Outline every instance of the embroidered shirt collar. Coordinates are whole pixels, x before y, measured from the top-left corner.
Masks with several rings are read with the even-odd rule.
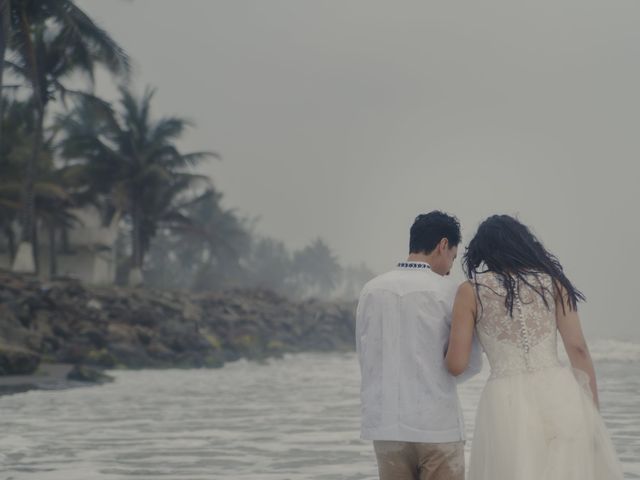
[[[422,269],[431,269],[430,265],[428,263],[424,262],[410,261],[412,262],[406,261],[404,262],[399,262],[397,265],[398,268],[405,269],[413,269],[417,270]]]

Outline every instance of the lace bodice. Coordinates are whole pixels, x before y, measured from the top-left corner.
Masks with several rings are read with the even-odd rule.
[[[487,355],[491,368],[491,378],[529,372],[559,365],[557,353],[557,333],[552,281],[551,277],[546,275],[527,275],[527,280],[536,290],[522,282],[516,283],[516,293],[513,305],[513,317],[505,306],[506,290],[502,284],[498,275],[492,272],[485,272],[477,275],[475,280],[478,286],[477,293],[479,298],[476,330],[479,340]],[[547,304],[543,299],[535,290],[544,292]]]

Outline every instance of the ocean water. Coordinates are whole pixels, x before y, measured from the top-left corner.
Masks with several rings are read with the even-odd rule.
[[[359,440],[359,372],[355,354],[298,354],[260,364],[238,361],[217,370],[114,371],[116,382],[105,386],[58,391],[34,391],[0,398],[0,479],[74,480],[141,479],[337,480],[376,479],[377,473],[371,443]],[[629,479],[640,479],[640,344],[601,340],[591,346],[597,369],[603,415]],[[461,386],[460,392],[469,433],[473,431],[474,410],[488,371]]]

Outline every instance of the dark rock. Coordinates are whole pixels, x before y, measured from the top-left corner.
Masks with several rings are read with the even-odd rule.
[[[171,364],[171,360],[175,358],[175,352],[163,344],[157,341],[152,341],[148,346],[146,350],[147,354],[151,358],[155,361],[164,364]]]
[[[84,359],[84,363],[101,367],[106,368],[113,368],[117,366],[118,362],[115,356],[109,351],[105,348],[97,350],[90,350],[86,355]]]
[[[21,375],[30,374],[36,371],[40,362],[40,355],[28,350],[17,347],[7,346],[0,346],[0,375]]]
[[[140,343],[146,346],[151,342],[151,335],[145,331],[139,328],[136,332],[138,339]]]
[[[34,384],[24,383],[13,385],[0,385],[0,395],[9,395],[21,393],[24,393],[31,390],[38,389],[38,385]]]
[[[78,280],[60,279],[44,284],[33,278],[2,270],[0,274],[0,299],[6,299],[5,303],[0,302],[0,342],[44,356],[49,361],[91,365],[107,368],[122,367],[134,368],[179,366],[184,367],[218,367],[229,361],[245,358],[256,360],[280,356],[284,353],[311,350],[354,350],[355,303],[335,303],[312,300],[296,303],[267,290],[251,290],[235,289],[197,294],[114,287],[83,286]]]
[[[139,309],[130,314],[130,317],[133,323],[149,327],[155,326],[158,322],[159,317],[157,313],[150,309],[149,310]]]
[[[159,366],[147,353],[145,349],[136,344],[132,345],[130,344],[118,343],[109,346],[109,351],[118,364],[124,366],[131,368],[141,368]]]
[[[76,365],[67,375],[67,379],[75,381],[86,382],[101,384],[106,383],[113,382],[114,378],[100,371],[86,366]]]
[[[223,351],[223,358],[225,362],[232,362],[238,360],[242,358],[242,354],[238,351],[230,348],[225,348]]]
[[[96,330],[89,330],[84,333],[85,337],[97,348],[103,348],[107,346],[107,340],[104,333]]]
[[[53,353],[60,349],[61,343],[56,337],[46,335],[41,338],[39,351],[44,354]]]
[[[209,368],[220,368],[224,365],[225,361],[224,360],[224,356],[222,352],[213,352],[215,353],[210,353],[204,357],[203,366]]]
[[[89,355],[89,353],[91,350],[91,346],[84,343],[70,343],[61,348],[56,354],[56,361],[60,363],[70,363],[75,364],[84,362]]]
[[[70,335],[71,334],[59,325],[54,325],[53,324],[52,329],[53,334],[65,340],[69,339]]]

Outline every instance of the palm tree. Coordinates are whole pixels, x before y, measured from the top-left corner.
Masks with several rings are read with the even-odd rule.
[[[2,174],[0,181],[0,227],[7,238],[10,258],[12,262],[17,252],[17,246],[13,226],[21,210],[20,197],[22,189],[22,181],[25,161],[30,152],[30,146],[32,141],[33,119],[31,113],[31,108],[28,103],[9,99],[3,97],[2,102],[5,106],[0,128],[5,134],[6,138],[4,142],[0,144],[0,170]]]
[[[248,268],[248,284],[255,287],[271,289],[281,294],[291,295],[297,284],[293,276],[293,258],[286,246],[282,241],[266,237],[253,239]]]
[[[69,177],[65,168],[55,168],[53,161],[52,139],[47,142],[44,151],[50,153],[45,157],[47,161],[38,172],[39,181],[34,184],[34,201],[36,218],[41,220],[47,233],[49,272],[50,278],[57,274],[57,260],[58,250],[56,242],[57,233],[68,230],[81,223],[70,210],[78,205],[73,195],[76,185],[72,177]]]
[[[22,188],[21,184],[23,166],[30,154],[33,137],[33,120],[30,103],[15,101],[7,102],[2,128],[7,133],[6,140],[0,147],[0,169],[3,173],[0,183],[0,226],[8,241],[10,258],[13,259],[16,253],[15,240],[12,225],[21,209],[20,199]],[[68,226],[75,220],[69,211],[72,201],[62,171],[55,169],[53,162],[52,139],[48,138],[45,142],[36,166],[38,181],[34,182],[35,217],[44,220],[49,230],[50,256],[50,273],[55,275],[55,245],[51,243],[53,231],[63,225]],[[35,263],[38,263],[36,254]]]
[[[339,298],[351,301],[357,299],[364,285],[375,276],[374,272],[363,262],[358,265],[348,265],[342,269],[340,290],[339,293]]]
[[[297,280],[296,284],[304,290],[299,293],[303,296],[307,296],[315,294],[325,297],[336,287],[339,276],[341,272],[341,266],[328,245],[320,238],[316,238],[311,244],[296,252],[293,259],[293,268]]]
[[[23,217],[20,248],[14,264],[14,270],[35,272],[33,259],[34,215],[34,196],[35,166],[43,145],[44,123],[48,104],[59,95],[64,99],[67,94],[80,93],[66,89],[61,80],[82,72],[93,85],[95,65],[100,64],[115,74],[126,74],[130,70],[128,57],[114,40],[71,0],[11,0],[4,5],[4,18],[8,15],[8,46],[14,55],[14,61],[3,63],[26,80],[32,91],[34,119],[34,138],[31,153],[26,162],[22,197]]]
[[[211,188],[194,198],[175,205],[175,209],[182,217],[183,221],[176,223],[171,228],[162,228],[152,244],[145,270],[153,280],[155,286],[163,288],[189,288],[195,290],[210,289],[241,282],[244,272],[240,263],[242,256],[250,250],[250,235],[245,220],[238,216],[234,210],[224,209],[221,205],[222,194]]]
[[[176,234],[180,237],[187,240],[191,247],[201,254],[199,261],[193,262],[194,267],[191,288],[195,290],[204,290],[222,286],[226,284],[241,283],[243,270],[240,264],[242,258],[250,251],[251,239],[246,219],[241,218],[233,209],[224,209],[221,204],[223,195],[213,189],[209,189],[204,194],[185,205],[183,209],[190,222],[183,227],[175,230]],[[187,249],[179,247],[178,251],[183,252]]]
[[[61,145],[63,156],[71,161],[84,163],[91,178],[92,190],[108,195],[114,207],[124,212],[131,226],[131,254],[129,283],[135,285],[142,283],[142,269],[145,255],[156,232],[159,227],[174,228],[189,223],[188,219],[177,206],[198,184],[208,185],[208,177],[191,173],[187,170],[207,158],[218,156],[211,152],[180,153],[175,143],[184,133],[191,123],[181,117],[168,117],[153,120],[150,113],[151,105],[155,90],[147,87],[140,98],[135,97],[129,89],[121,88],[120,108],[116,111],[84,101],[70,116],[59,119],[66,136]]]

